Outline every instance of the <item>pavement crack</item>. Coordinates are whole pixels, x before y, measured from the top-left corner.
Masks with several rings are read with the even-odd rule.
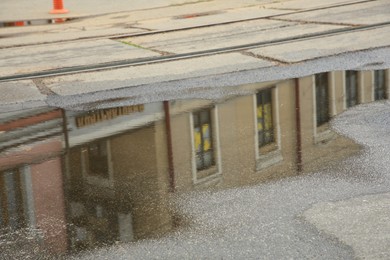
[[[147,47],[142,46],[132,42],[126,41],[118,41],[120,42],[127,45],[137,48],[146,50],[158,53],[163,56],[175,55],[175,53],[164,51],[158,50],[153,48]]]
[[[357,27],[362,26],[364,25],[358,24],[354,24],[335,22],[328,22],[314,21],[302,20],[296,19],[278,18],[272,17],[264,18],[264,19],[271,20],[289,22],[291,22],[303,24],[310,24],[329,25],[342,26]]]
[[[132,25],[127,28],[136,29],[143,30],[147,32],[152,32],[155,30],[148,28],[139,26],[133,25]]]
[[[252,57],[259,59],[260,59],[272,62],[272,63],[276,63],[278,65],[287,65],[291,64],[291,63],[274,58],[257,54],[255,54],[249,51],[242,51],[240,52],[243,56],[244,55]]]
[[[188,2],[173,4],[172,4],[167,7],[173,7],[184,6],[197,4],[205,2],[211,2],[214,0],[196,0],[192,2]]]
[[[32,79],[33,83],[35,84],[37,88],[40,92],[41,94],[46,95],[55,95],[55,93],[49,88],[44,84],[42,79]]]
[[[270,7],[264,6],[266,10],[267,9],[277,10],[292,11],[302,11],[303,9],[294,8],[290,8],[274,7]]]

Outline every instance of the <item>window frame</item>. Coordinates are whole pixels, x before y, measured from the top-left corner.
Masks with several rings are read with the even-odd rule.
[[[113,187],[113,168],[111,154],[111,144],[109,139],[99,139],[101,140],[96,140],[92,143],[101,142],[106,142],[105,147],[106,145],[107,161],[107,166],[108,175],[107,177],[103,177],[98,175],[94,175],[89,173],[90,171],[88,167],[90,158],[89,159],[88,152],[88,144],[84,145],[80,147],[80,151],[82,171],[82,175],[88,184],[106,187]]]
[[[275,141],[275,124],[274,120],[275,116],[274,115],[273,100],[272,88],[268,88],[261,90],[256,93],[256,124],[257,128],[256,129],[258,137],[257,142],[258,147],[259,151],[266,149],[265,147],[272,145]],[[267,108],[268,102],[265,102],[267,98],[269,101],[270,111],[272,126],[267,130],[266,116],[267,112]],[[261,107],[262,114],[263,114],[262,118],[263,118],[262,122],[260,123],[263,130],[259,130],[259,107]],[[271,135],[267,141],[267,134]],[[269,97],[264,96],[269,94]],[[261,134],[261,139],[260,137]]]
[[[372,73],[373,81],[372,79],[373,89],[373,101],[386,100],[388,99],[388,87],[387,70],[383,69],[384,70],[374,70]],[[383,74],[383,86],[382,92],[383,90],[382,96],[383,97],[379,98],[378,97],[379,94],[377,92],[379,88],[377,86],[377,72],[382,72]]]
[[[19,168],[7,169],[9,170],[0,171],[0,216],[1,220],[0,225],[0,230],[4,229],[6,230],[15,231],[27,227],[28,223],[27,215],[25,205],[25,197],[22,182],[23,171]],[[14,186],[12,191],[13,195],[14,204],[14,210],[17,215],[16,219],[14,214],[10,216],[10,205],[7,205],[10,203],[9,198],[10,192],[6,186],[6,174],[11,175],[10,177]],[[13,227],[11,221],[15,221]]]
[[[336,101],[335,78],[335,72],[329,72],[325,72],[312,75],[312,86],[313,112],[312,110],[313,116],[313,142],[316,146],[316,144],[323,144],[328,142],[336,137],[335,133],[329,128],[329,122],[333,116],[337,115]],[[319,74],[327,74],[327,80],[328,102],[328,120],[322,124],[318,125],[317,104],[317,88],[316,75]],[[343,80],[345,83],[345,79],[343,76]]]
[[[328,72],[324,72],[322,73],[318,73],[314,75],[314,93],[315,113],[315,124],[317,128],[327,124],[330,121],[331,117],[331,111],[330,86],[330,80],[331,82],[330,73]],[[326,101],[321,100],[321,102],[319,102],[319,94],[318,96],[319,90],[318,92],[319,87],[326,89],[325,91]],[[325,82],[320,82],[320,78],[319,77],[327,78]],[[322,112],[320,116],[319,112]],[[319,85],[318,83],[323,83]],[[322,115],[325,114],[327,115]]]
[[[196,168],[198,172],[201,171],[206,170],[216,165],[215,158],[213,138],[213,126],[211,114],[212,113],[211,109],[202,109],[200,110],[192,112],[193,122],[194,137],[197,132],[195,129],[199,128],[198,132],[200,141],[199,146],[200,148],[198,152],[196,145],[196,142],[194,142],[195,146]],[[202,113],[207,114],[207,120],[204,122],[202,122]],[[206,134],[203,129],[205,125],[208,126],[208,133]],[[207,153],[211,154],[209,162],[206,161]],[[206,142],[208,142],[210,147],[205,151]],[[201,166],[198,165],[198,158],[200,158]]]
[[[213,105],[215,106],[203,107],[189,113],[190,129],[190,133],[192,156],[192,166],[193,184],[200,184],[216,178],[220,176],[222,171],[221,168],[220,142],[219,137],[219,125],[218,110],[217,105]],[[205,110],[209,110],[210,120],[211,124],[210,128],[212,144],[213,150],[214,164],[207,168],[197,170],[196,158],[195,141],[195,131],[194,119],[193,114]]]
[[[255,159],[256,163],[255,170],[257,172],[274,165],[282,161],[283,159],[281,151],[281,137],[279,121],[279,89],[277,85],[273,85],[260,89],[258,89],[254,95],[253,93],[253,106],[254,138]],[[257,94],[263,91],[271,91],[272,120],[273,126],[273,142],[263,146],[264,147],[259,147],[257,117]]]
[[[344,95],[345,93],[344,102],[344,108],[347,109],[357,105],[360,103],[359,96],[359,87],[361,83],[360,80],[360,75],[359,71],[353,70],[345,70],[343,76],[344,74]],[[349,74],[356,74],[356,83],[355,87],[356,91],[356,96],[355,100],[357,102],[353,104],[351,100],[350,93],[351,95],[351,90],[350,86],[352,85]]]

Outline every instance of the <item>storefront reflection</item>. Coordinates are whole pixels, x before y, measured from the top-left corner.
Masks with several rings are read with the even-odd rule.
[[[309,172],[359,151],[360,147],[352,141],[333,132],[329,125],[331,118],[349,108],[349,98],[343,98],[344,93],[337,88],[346,78],[343,72],[331,72],[298,79],[238,86],[239,91],[249,94],[242,96],[229,96],[220,100],[179,100],[145,104],[131,104],[119,106],[107,103],[107,108],[88,111],[76,111],[45,108],[20,111],[0,115],[0,249],[3,256],[25,255],[59,255],[87,250],[116,243],[124,243],[161,236],[177,227],[180,216],[176,216],[171,198],[173,191],[178,194],[201,189],[218,189],[251,185],[270,180]],[[375,101],[377,88],[366,86],[366,98],[357,100],[361,103]],[[378,73],[363,72],[373,79]]]
[[[162,104],[150,104],[146,105],[128,106],[84,112],[63,111],[58,109],[41,109],[2,114],[1,128],[0,183],[0,219],[1,231],[0,244],[2,256],[24,257],[30,255],[45,256],[49,255],[56,256],[120,242],[130,242],[139,239],[154,237],[164,234],[173,227],[173,215],[168,206],[169,180],[167,173],[167,162],[160,159],[166,152],[160,135],[156,134],[156,126],[153,120],[162,118],[161,110]]]

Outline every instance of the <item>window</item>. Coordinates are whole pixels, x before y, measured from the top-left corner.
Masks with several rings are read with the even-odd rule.
[[[0,172],[0,229],[5,228],[13,231],[21,228],[25,226],[25,219],[23,205],[23,199],[20,180],[21,178],[19,170],[15,169],[16,170],[9,170],[4,172]]]
[[[345,74],[346,79],[345,83],[346,85],[345,89],[346,93],[346,107],[348,108],[358,104],[358,72],[356,71],[346,71]]]
[[[386,97],[386,75],[385,70],[375,70],[374,73],[374,96],[375,100],[379,100],[387,98]]]
[[[272,89],[267,89],[257,93],[256,97],[257,103],[256,102],[257,110],[256,108],[257,121],[258,143],[258,147],[260,148],[266,145],[274,142],[274,129],[273,125],[272,102]]]
[[[107,140],[99,141],[89,144],[83,150],[83,160],[85,164],[86,169],[86,173],[90,176],[94,176],[109,179],[108,153]]]
[[[206,109],[193,113],[193,125],[194,143],[196,162],[196,167],[197,171],[205,170],[215,165],[214,150],[213,146],[212,133],[212,128],[211,109]]]
[[[253,101],[255,113],[254,112],[255,134],[255,142],[256,164],[256,171],[259,172],[264,169],[280,163],[283,159],[281,152],[281,145],[279,136],[280,132],[278,121],[279,120],[278,109],[278,87],[272,87],[258,92],[257,94],[253,96]]]
[[[317,122],[317,126],[320,126],[329,121],[329,101],[328,80],[328,73],[321,73],[315,75],[315,82],[316,104],[316,110]]]

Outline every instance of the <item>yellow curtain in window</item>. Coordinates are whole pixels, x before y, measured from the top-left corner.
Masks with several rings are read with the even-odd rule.
[[[209,124],[203,124],[202,127],[203,143],[203,150],[206,151],[210,150],[211,146],[210,137],[210,133]]]
[[[199,127],[194,129],[194,139],[195,151],[200,151],[201,147],[201,136],[200,129]]]
[[[263,118],[263,108],[262,106],[258,106],[257,109],[257,126],[259,131],[262,130],[263,130],[262,120]]]

